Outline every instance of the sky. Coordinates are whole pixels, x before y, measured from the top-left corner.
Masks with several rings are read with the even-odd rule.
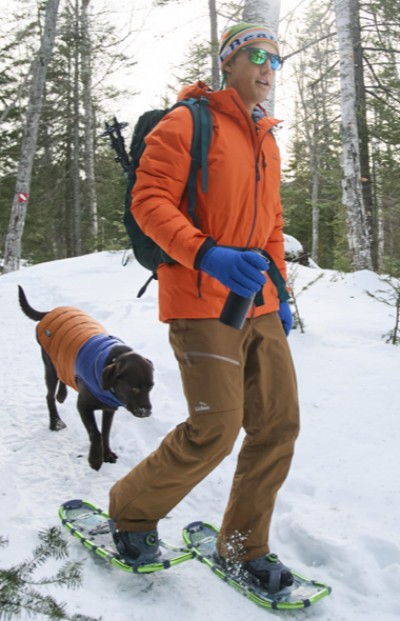
[[[208,0],[182,0],[178,2],[172,2],[162,7],[155,7],[150,0],[95,0],[92,4],[94,10],[100,13],[104,12],[105,19],[115,25],[122,40],[121,49],[128,57],[137,61],[133,68],[121,70],[114,68],[107,69],[106,76],[101,75],[102,84],[106,83],[138,93],[136,96],[123,96],[106,104],[110,114],[108,121],[114,116],[129,123],[129,128],[125,130],[125,136],[129,140],[137,119],[147,109],[161,106],[169,84],[177,84],[174,76],[179,75],[179,68],[188,53],[190,42],[198,39],[205,40],[209,38],[210,28],[208,10]],[[276,76],[276,93],[275,116],[283,121],[277,134],[277,138],[284,161],[291,128],[294,122],[293,93],[293,81],[291,77],[291,62],[289,61]],[[290,32],[294,29],[307,0],[281,0],[281,17],[280,38],[286,42],[282,47],[283,54],[293,51]],[[17,5],[29,5],[35,10],[37,0],[0,0],[0,10],[5,24]],[[231,23],[227,19],[219,18],[219,34]]]
[[[126,53],[134,58],[137,62],[130,72],[123,75],[118,74],[110,75],[110,81],[121,87],[127,84],[140,92],[128,101],[124,97],[113,103],[113,110],[118,118],[129,122],[131,128],[125,132],[129,137],[138,116],[151,107],[160,107],[169,84],[177,84],[174,76],[179,75],[179,67],[186,58],[190,43],[198,39],[204,41],[210,37],[210,27],[208,9],[208,0],[183,0],[177,3],[173,2],[162,7],[154,7],[149,1],[141,0],[134,2],[123,0],[117,4],[110,0],[102,0],[113,21],[116,25],[124,24],[126,28],[137,32],[129,38],[123,48]],[[281,71],[276,74],[276,93],[275,116],[283,121],[277,137],[284,156],[289,134],[289,129],[293,122],[293,95],[291,75],[291,64],[289,60]],[[287,40],[282,47],[282,54],[293,51],[290,34],[295,24],[292,20],[294,15],[299,15],[307,0],[281,0],[281,40]],[[219,17],[219,34],[230,24],[229,20]]]
[[[59,525],[57,512],[61,502],[81,497],[107,508],[109,488],[158,445],[167,432],[188,416],[177,364],[168,342],[168,327],[158,321],[157,284],[153,282],[142,299],[135,296],[149,274],[134,261],[122,266],[122,252],[102,253],[36,265],[0,277],[0,370],[2,397],[0,404],[1,451],[0,456],[0,533],[10,544],[0,552],[0,568],[6,568],[29,557],[41,529]],[[270,546],[286,564],[307,576],[330,584],[333,594],[310,609],[283,615],[288,621],[398,621],[400,569],[399,519],[400,511],[399,466],[400,427],[398,413],[399,348],[386,343],[382,336],[394,327],[394,309],[367,295],[387,287],[375,273],[364,271],[347,274],[293,265],[288,266],[305,331],[293,330],[288,338],[298,377],[301,411],[301,428],[292,468],[278,497],[272,524]],[[148,419],[135,418],[122,408],[116,413],[111,434],[111,448],[120,456],[116,464],[104,464],[98,473],[87,464],[88,439],[76,409],[76,395],[72,390],[59,410],[67,428],[59,432],[49,431],[42,362],[35,336],[35,324],[19,310],[16,286],[21,283],[33,308],[46,311],[60,305],[73,305],[89,313],[139,353],[152,360],[155,367],[155,386],[152,392],[153,414]],[[244,621],[265,621],[279,616],[265,611],[219,580],[202,564],[194,560],[159,574],[140,576],[126,575],[95,557],[66,532],[70,559],[83,561],[83,587],[74,591],[49,587],[41,590],[67,603],[68,612],[102,616],[103,621]],[[181,544],[181,530],[187,523],[200,519],[219,525],[227,499],[242,435],[230,455],[159,524],[160,535],[174,544]],[[47,576],[61,564],[53,560],[40,571]]]

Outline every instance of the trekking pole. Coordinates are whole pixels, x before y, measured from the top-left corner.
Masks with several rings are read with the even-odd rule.
[[[125,128],[129,125],[127,122],[118,122],[117,118],[114,116],[112,123],[105,122],[105,130],[100,137],[109,137],[111,145],[116,154],[115,161],[121,164],[121,166],[125,174],[128,175],[131,163],[125,147],[125,140],[121,132]]]
[[[132,165],[125,147],[125,140],[121,132],[124,129],[129,125],[127,122],[118,122],[117,118],[113,117],[112,123],[105,122],[105,130],[99,137],[108,137],[112,148],[116,154],[115,161],[120,164],[126,177],[130,178]],[[122,263],[124,266],[129,262],[129,258],[127,258],[127,250],[133,251],[130,243],[129,245],[125,250],[122,259]]]

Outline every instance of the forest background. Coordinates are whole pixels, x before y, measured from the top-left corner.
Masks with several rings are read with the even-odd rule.
[[[107,3],[88,0],[15,0],[2,4],[0,79],[0,261],[6,265],[7,244],[13,246],[12,227],[21,229],[21,245],[11,269],[17,268],[20,262],[37,263],[104,250],[123,249],[128,243],[122,220],[126,180],[103,133],[105,121],[118,114],[119,120],[131,123],[125,134],[127,147],[136,118],[148,108],[172,105],[183,83],[203,79],[219,88],[215,70],[216,44],[225,26],[263,10],[267,20],[271,12],[279,17],[279,38],[285,63],[277,78],[274,101],[269,102],[267,110],[286,122],[276,136],[283,153],[282,199],[287,233],[301,241],[305,255],[323,267],[345,271],[366,268],[400,278],[400,128],[399,23],[400,0],[311,0],[279,4],[278,0],[243,0],[235,4],[226,1],[172,0],[121,3],[116,13]],[[56,32],[45,80],[29,191],[21,192],[18,177],[30,105],[30,95],[45,30],[46,14],[51,3],[57,5]],[[174,43],[169,52],[157,47],[157,42],[172,33]],[[140,67],[142,79],[132,78]]]

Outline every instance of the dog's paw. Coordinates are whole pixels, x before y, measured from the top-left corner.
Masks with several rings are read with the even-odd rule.
[[[111,463],[116,463],[118,457],[119,456],[112,451],[110,450],[104,453],[104,462]]]
[[[50,426],[50,430],[55,431],[59,431],[67,427],[65,423],[59,418],[60,419],[58,419],[51,421]]]
[[[96,471],[99,471],[101,468],[103,462],[97,462],[88,460],[89,462],[90,467]]]
[[[88,457],[88,461],[91,468],[97,471],[100,470],[104,460],[103,450],[100,445],[91,445]]]

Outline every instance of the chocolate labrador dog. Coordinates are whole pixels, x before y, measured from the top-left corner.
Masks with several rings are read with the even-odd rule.
[[[85,313],[76,308],[65,306],[46,312],[37,311],[31,307],[21,286],[19,286],[19,301],[22,311],[31,319],[38,322],[36,333],[40,346],[45,369],[45,378],[47,389],[47,402],[50,418],[50,430],[58,431],[66,427],[57,412],[56,401],[63,404],[67,395],[67,385],[78,391],[77,408],[89,436],[90,444],[88,460],[91,467],[96,470],[100,469],[103,462],[115,463],[117,456],[110,448],[109,437],[114,414],[118,407],[123,406],[136,417],[143,418],[151,415],[151,406],[149,393],[153,386],[153,366],[150,361],[136,353],[119,339],[108,334],[101,324]],[[101,433],[97,426],[94,411],[99,409],[103,411]]]

